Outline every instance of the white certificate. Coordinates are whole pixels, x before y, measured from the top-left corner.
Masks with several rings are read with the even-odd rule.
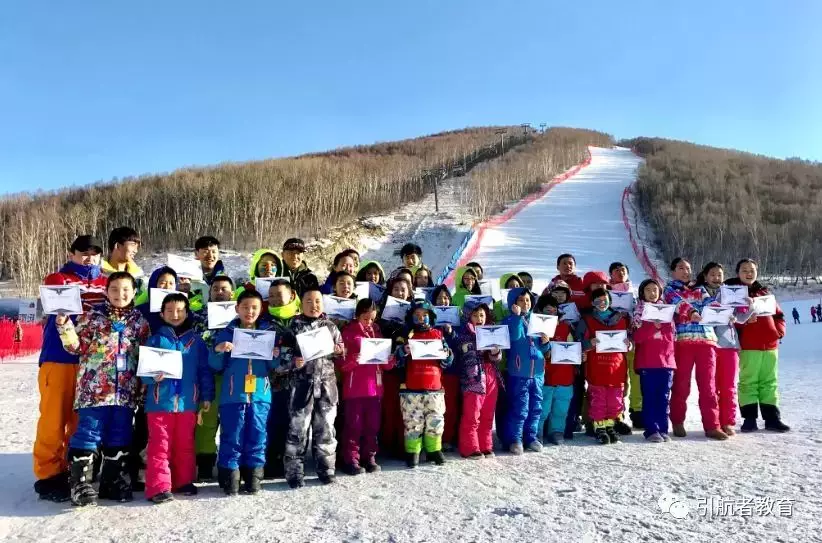
[[[207,305],[208,329],[224,329],[231,321],[237,317],[236,308],[236,301],[230,301],[226,302],[209,302]]]
[[[747,285],[722,285],[720,288],[720,302],[723,306],[736,307],[743,307],[747,308],[749,306],[748,299],[749,292]]]
[[[499,325],[497,326],[480,326],[476,327],[476,346],[477,350],[510,349],[510,339],[507,325]]]
[[[406,316],[411,307],[411,303],[389,296],[388,297],[381,318],[384,320],[397,322],[401,323],[405,323]]]
[[[414,300],[429,300],[432,293],[435,287],[418,287],[414,289]]]
[[[181,379],[183,370],[182,357],[182,351],[162,349],[144,346],[140,346],[138,353],[138,361],[137,376],[142,377],[155,377],[161,375],[175,379]]]
[[[152,313],[156,313],[161,311],[162,303],[165,298],[170,294],[178,293],[178,291],[169,289],[151,288],[149,291],[149,305],[150,303],[149,311]]]
[[[195,259],[187,258],[172,254],[167,254],[169,268],[170,267],[177,273],[178,277],[183,277],[202,282],[203,278],[202,266],[200,261]]]
[[[533,337],[541,336],[543,333],[549,338],[554,337],[558,323],[558,316],[539,314],[532,312],[529,319],[527,335]]]
[[[371,299],[372,301],[379,302],[382,298],[385,291],[385,287],[371,282],[357,282],[355,288],[355,294],[358,299]]]
[[[597,343],[596,348],[596,353],[625,353],[628,349],[625,343],[627,336],[627,331],[623,330],[616,331],[597,331],[596,334]]]
[[[508,296],[509,292],[513,289],[501,289],[500,292],[500,301],[503,306],[506,310],[509,309],[508,300]]]
[[[392,343],[391,339],[362,338],[358,360],[358,364],[383,364],[387,363],[391,355],[391,347]]]
[[[465,305],[474,306],[482,304],[486,304],[489,308],[493,309],[494,305],[494,298],[489,295],[466,295],[464,301]]]
[[[732,307],[718,306],[708,306],[704,307],[701,315],[702,319],[698,324],[706,326],[726,326],[730,324],[731,317],[734,315],[734,308]]]
[[[415,360],[442,360],[447,358],[448,354],[442,340],[438,339],[428,340],[416,340],[412,339],[408,342],[411,353],[411,358]]]
[[[673,322],[676,305],[658,304],[646,303],[643,304],[641,320],[646,322],[669,323]]]
[[[68,315],[78,315],[83,313],[80,286],[53,286],[41,285],[39,288],[44,314],[51,315],[61,314]]]
[[[263,360],[273,360],[273,350],[276,345],[276,331],[270,331],[236,328],[235,327],[232,341],[233,347],[231,354],[231,358],[237,358]]]
[[[566,322],[578,322],[581,318],[577,305],[572,302],[561,304],[557,307],[561,315],[560,320]]]
[[[483,279],[478,282],[481,294],[492,297],[494,299],[499,299],[500,294],[499,289],[499,279]]]
[[[434,306],[433,310],[436,316],[436,322],[437,326],[448,324],[454,326],[458,326],[461,324],[460,317],[460,308],[457,306]]]
[[[581,365],[582,359],[582,352],[581,343],[577,342],[565,342],[551,341],[551,364],[577,365]]]
[[[756,316],[772,316],[776,314],[777,306],[775,296],[771,295],[766,295],[753,298],[753,302],[752,309]]]
[[[333,354],[335,345],[331,332],[325,325],[318,328],[296,335],[296,339],[303,359],[307,362],[315,359]]]
[[[629,313],[633,312],[634,304],[634,295],[630,292],[620,292],[610,291],[611,299],[611,306],[615,311]]]
[[[323,295],[323,304],[325,312],[329,318],[333,318],[350,321],[354,319],[356,308],[357,300],[328,295]]]
[[[256,277],[255,280],[255,290],[260,293],[264,301],[267,301],[269,297],[269,290],[272,282],[279,278],[273,277],[264,278]]]

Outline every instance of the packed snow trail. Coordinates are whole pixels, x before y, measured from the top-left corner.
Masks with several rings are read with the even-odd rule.
[[[537,293],[557,274],[556,259],[562,253],[575,254],[580,275],[592,270],[607,270],[611,262],[620,261],[629,267],[632,279],[636,285],[645,275],[642,267],[634,253],[621,215],[621,200],[624,189],[635,180],[636,170],[641,160],[628,149],[620,148],[610,149],[591,147],[591,163],[570,178],[556,185],[543,196],[526,207],[508,221],[498,225],[487,227],[470,259],[479,262],[483,267],[487,278],[497,278],[508,272],[528,271],[534,276]]]

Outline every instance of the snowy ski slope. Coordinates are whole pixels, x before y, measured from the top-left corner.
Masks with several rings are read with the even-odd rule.
[[[787,315],[796,305],[805,324],[788,323],[788,333],[780,348],[780,388],[783,416],[794,431],[784,435],[762,432],[737,436],[723,443],[709,441],[702,435],[695,389],[690,398],[687,423],[690,437],[665,444],[648,444],[637,433],[618,445],[600,446],[585,437],[521,457],[501,454],[494,460],[463,461],[451,456],[444,467],[423,466],[411,472],[398,462],[383,462],[384,473],[354,477],[340,476],[337,484],[325,488],[310,478],[307,488],[291,492],[282,481],[266,482],[260,495],[226,498],[213,484],[201,489],[199,497],[183,498],[162,506],[151,506],[138,494],[133,503],[84,509],[38,501],[32,492],[31,450],[38,413],[36,357],[0,366],[0,541],[17,542],[247,542],[490,542],[571,541],[796,542],[820,541],[818,522],[822,509],[822,375],[818,363],[822,347],[822,324],[807,323],[809,305],[819,300],[782,303]],[[592,164],[502,225],[487,232],[475,258],[486,265],[489,277],[526,268],[545,280],[555,275],[555,256],[564,251],[576,253],[581,271],[604,268],[617,258],[629,265],[635,282],[643,276],[630,248],[620,216],[619,199],[638,161],[624,150],[593,149]],[[661,511],[660,499],[676,516]],[[706,514],[705,505],[714,506],[714,514]]]
[[[624,189],[634,181],[637,167],[641,160],[628,149],[620,148],[606,149],[591,147],[591,164],[568,179],[556,185],[540,199],[532,203],[506,222],[485,228],[477,250],[470,259],[483,264],[486,277],[498,277],[507,272],[529,271],[535,277],[535,291],[540,292],[543,285],[557,274],[556,257],[565,252],[575,254],[580,275],[592,270],[607,270],[610,263],[619,260],[629,267],[634,282],[638,284],[644,274],[631,246],[621,215],[621,200]]]

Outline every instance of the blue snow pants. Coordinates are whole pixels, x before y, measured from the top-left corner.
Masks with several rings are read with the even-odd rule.
[[[508,410],[506,422],[506,429],[508,433],[507,444],[512,445],[518,443],[523,443],[527,446],[531,443],[538,440],[539,428],[539,421],[541,416],[543,395],[542,383],[533,378],[509,376],[507,389],[508,397]]]
[[[134,420],[134,408],[122,406],[101,406],[99,407],[82,408],[78,410],[78,425],[77,429],[71,438],[69,446],[74,449],[97,451],[98,446],[117,448],[124,448],[131,445]]]
[[[218,454],[218,467],[234,470],[241,468],[255,468],[264,466],[267,440],[267,425],[271,405],[266,402],[253,402],[251,403],[239,403],[223,404],[219,405],[220,425],[220,442]]]

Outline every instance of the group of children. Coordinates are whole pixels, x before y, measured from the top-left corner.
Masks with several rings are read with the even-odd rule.
[[[668,441],[669,406],[674,436],[684,437],[685,408],[694,367],[705,434],[717,440],[733,435],[737,403],[744,421],[742,431],[756,431],[759,412],[769,430],[788,431],[780,419],[776,386],[777,346],[786,329],[780,309],[772,316],[757,316],[748,308],[738,308],[726,327],[702,326],[700,314],[705,305],[717,304],[721,284],[747,285],[750,298],[766,295],[753,260],[739,261],[736,278],[725,281],[721,264],[709,263],[693,282],[689,262],[679,258],[671,264],[672,281],[665,286],[649,278],[634,291],[625,266],[617,262],[606,272],[591,271],[579,278],[574,257],[566,253],[556,260],[559,273],[539,296],[532,292],[533,278],[527,273],[503,274],[499,286],[508,298],[491,304],[480,302],[483,267],[473,262],[455,272],[455,290],[434,283],[432,271],[422,263],[422,248],[410,243],[401,249],[402,266],[387,275],[378,262],[362,262],[354,249],[338,254],[323,285],[304,262],[305,243],[296,237],[286,241],[280,253],[264,248],[253,255],[248,281],[238,286],[224,271],[215,237],[198,238],[194,249],[209,291],[197,292],[169,266],[153,271],[147,286],[179,291],[165,296],[158,312],[151,312],[148,297],[141,295],[142,271],[133,263],[141,238],[130,228],[117,228],[109,236],[107,261],[92,236],[81,236],[71,245],[67,264],[43,282],[49,285],[80,285],[85,312],[78,317],[50,316],[45,327],[39,379],[41,413],[34,450],[35,489],[43,499],[88,506],[100,499],[127,501],[140,489],[155,504],[198,492],[194,482],[212,480],[216,463],[218,484],[228,495],[259,492],[263,479],[283,477],[292,488],[304,486],[304,462],[310,438],[319,481],[333,483],[338,462],[347,475],[378,472],[377,453],[404,459],[409,467],[416,467],[424,450],[426,462],[445,463],[443,451],[455,448],[466,459],[494,457],[493,428],[503,449],[518,455],[569,439],[584,430],[602,444],[615,443],[632,429],[624,420],[624,399],[630,390],[630,420],[650,442]],[[137,377],[139,345],[182,352],[182,378]],[[264,359],[233,357],[235,328],[276,332],[274,348]],[[506,326],[511,348],[477,349],[477,327],[495,324]],[[365,338],[391,338],[391,355],[383,364],[361,363],[360,352]],[[582,343],[582,365],[551,363],[551,341],[576,341]],[[223,329],[208,329],[208,302],[236,301],[236,318]],[[334,351],[304,359],[297,335],[328,332]],[[353,320],[326,317],[323,294],[357,300]],[[597,331],[627,331],[626,352],[597,352]],[[554,336],[528,334],[531,312],[560,317]],[[642,321],[644,304],[676,304],[674,323]],[[637,302],[633,314],[611,307],[611,291],[636,292]],[[415,358],[410,341],[422,340],[440,347],[443,356]],[[437,322],[437,307],[460,307],[460,326]],[[391,298],[410,303],[404,319],[382,317]],[[356,282],[369,283],[369,296],[356,297]],[[268,292],[258,292],[256,278],[271,279]],[[139,481],[145,455],[145,484]]]

